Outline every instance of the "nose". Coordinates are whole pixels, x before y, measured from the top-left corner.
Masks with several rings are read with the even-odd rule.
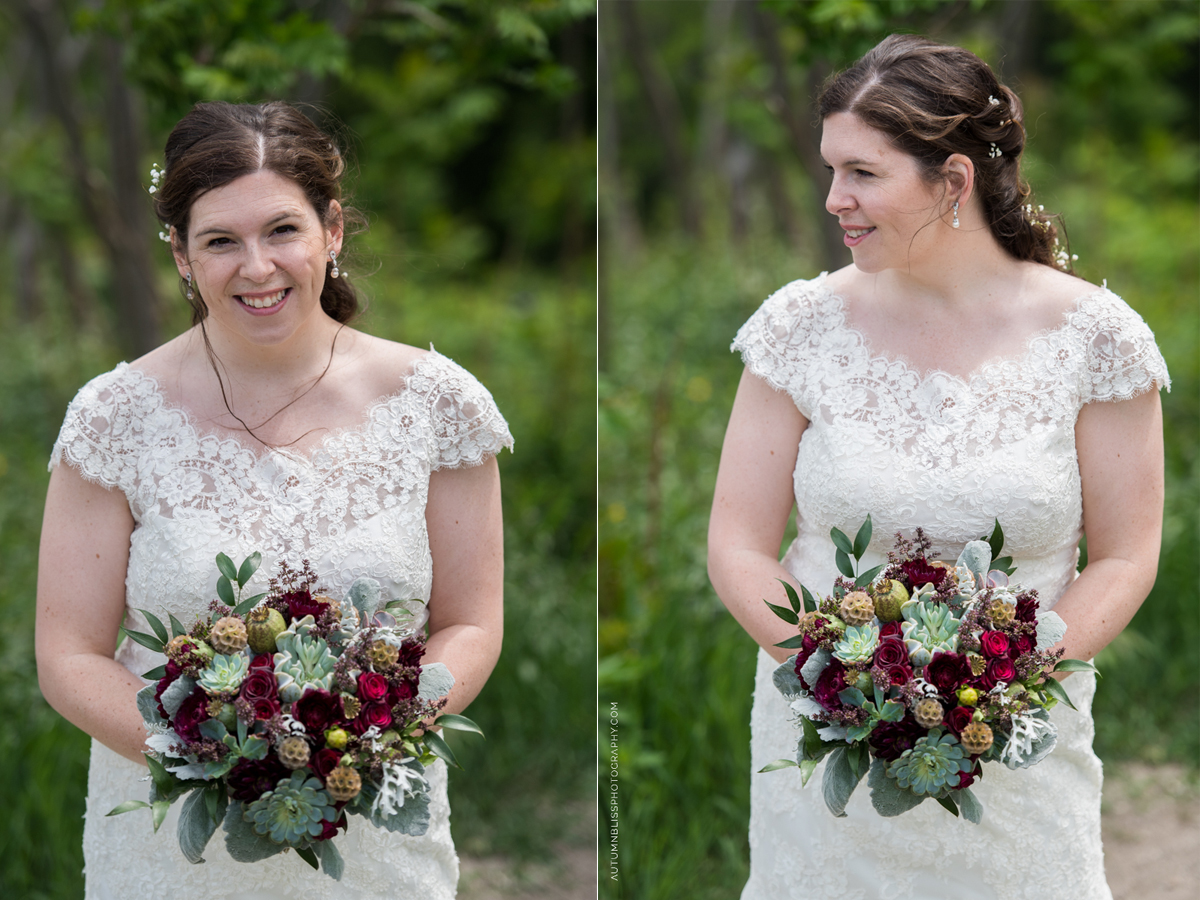
[[[835,174],[831,182],[825,206],[828,212],[836,216],[853,209],[855,204],[852,193],[846,190],[844,182]]]
[[[251,241],[246,244],[240,269],[242,277],[257,283],[265,283],[274,273],[277,268],[269,248],[258,242]]]

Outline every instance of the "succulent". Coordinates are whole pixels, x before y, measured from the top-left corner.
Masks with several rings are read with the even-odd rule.
[[[287,768],[295,770],[305,766],[310,759],[311,751],[307,741],[299,735],[290,735],[279,742],[276,748],[276,753],[279,759]]]
[[[961,744],[968,753],[975,755],[984,753],[992,746],[994,738],[992,730],[986,723],[973,721],[964,728],[960,734],[959,739]]]
[[[399,648],[384,640],[375,640],[370,644],[367,655],[376,669],[385,668],[395,665],[399,657]]]
[[[326,790],[332,799],[337,802],[345,802],[351,800],[361,792],[362,781],[358,772],[349,766],[345,765],[339,765],[327,776],[325,786]]]
[[[902,617],[901,607],[903,603],[909,600],[909,594],[901,581],[894,579],[884,579],[872,587],[870,592],[874,603],[875,615],[884,623],[899,621]]]
[[[834,645],[833,652],[834,657],[846,664],[869,662],[879,642],[880,629],[877,625],[872,623],[861,626],[852,626],[847,628],[842,639]]]
[[[249,673],[249,660],[243,655],[227,655],[217,654],[198,678],[198,682],[208,695],[231,694],[236,692]]]
[[[960,621],[947,606],[933,602],[922,602],[920,591],[902,606],[903,618],[901,630],[912,664],[919,667],[927,665],[935,652],[956,652],[958,645],[958,630]]]
[[[869,595],[864,591],[853,591],[848,593],[842,598],[839,610],[839,617],[849,626],[858,626],[865,625],[875,617],[875,606]]]
[[[277,843],[295,845],[320,835],[323,830],[322,821],[334,821],[338,812],[331,804],[329,796],[316,778],[306,778],[305,773],[297,771],[288,780],[280,780],[275,789],[264,794],[257,800],[248,805],[243,815],[258,833]]]
[[[936,698],[928,697],[918,701],[913,708],[913,718],[922,728],[933,728],[942,724],[944,713],[942,705]]]
[[[278,610],[265,606],[259,606],[250,612],[247,617],[246,629],[249,646],[256,653],[276,653],[276,637],[286,630],[286,624],[282,615]]]
[[[242,620],[234,616],[228,616],[219,619],[213,624],[209,638],[210,643],[216,653],[227,655],[239,653],[247,646],[247,629]]]
[[[312,617],[306,616],[276,638],[277,651],[274,657],[275,669],[280,699],[286,703],[296,702],[309,689],[330,690],[336,661],[326,642],[319,638],[306,637],[306,633],[312,624]]]
[[[919,738],[913,747],[903,752],[901,756],[888,765],[887,774],[896,779],[900,786],[918,794],[938,795],[944,790],[957,785],[960,773],[969,772],[974,765],[964,752],[963,746],[950,734],[935,730],[925,737]]]
[[[995,628],[999,629],[1012,624],[1015,618],[1015,605],[1009,603],[1002,597],[994,597],[988,604],[986,612]]]

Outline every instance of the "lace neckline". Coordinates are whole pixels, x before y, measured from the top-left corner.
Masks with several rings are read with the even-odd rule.
[[[1059,324],[1034,331],[1024,340],[1021,349],[1014,354],[992,358],[982,363],[965,376],[934,368],[923,372],[906,358],[899,355],[887,355],[874,351],[863,332],[847,323],[847,300],[828,285],[828,271],[822,273],[813,281],[827,298],[836,304],[834,329],[841,329],[854,340],[856,350],[866,357],[868,366],[877,362],[889,367],[897,366],[920,386],[936,381],[949,381],[968,390],[980,382],[989,383],[998,370],[1020,365],[1028,360],[1038,343],[1069,328],[1072,319],[1087,302],[1112,294],[1105,283],[1076,297],[1063,312]]]
[[[401,379],[401,386],[395,391],[369,402],[363,409],[360,421],[356,424],[330,430],[318,441],[312,444],[306,452],[282,447],[267,446],[260,452],[249,446],[233,432],[200,429],[186,408],[169,400],[167,394],[156,377],[125,362],[119,363],[114,371],[123,376],[128,375],[147,384],[157,400],[159,409],[179,416],[182,426],[193,436],[197,443],[207,440],[214,440],[220,443],[233,442],[241,452],[251,454],[257,467],[272,457],[280,457],[312,468],[316,468],[318,455],[332,456],[347,438],[364,433],[376,420],[381,411],[408,392],[412,381],[429,362],[450,360],[431,346],[428,353],[415,360]]]

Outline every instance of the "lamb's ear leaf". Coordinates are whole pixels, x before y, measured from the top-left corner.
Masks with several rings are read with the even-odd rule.
[[[202,854],[218,823],[209,812],[206,798],[212,794],[207,788],[194,790],[185,798],[181,809],[177,832],[181,853],[193,864],[203,863],[204,859]]]
[[[826,761],[826,767],[822,787],[823,796],[827,806],[836,817],[846,817],[845,808],[854,790],[862,776],[862,772],[856,776],[852,769],[845,747],[838,747],[831,752]]]
[[[926,797],[901,788],[896,780],[886,774],[887,763],[877,758],[872,763],[869,770],[868,781],[871,791],[871,799],[873,807],[881,816],[888,817],[898,816],[920,804]]]
[[[980,802],[969,788],[962,788],[956,792],[959,798],[959,806],[964,818],[972,823],[977,824],[981,822],[983,815],[983,808]]]
[[[316,841],[311,845],[311,849],[320,861],[322,871],[337,881],[341,880],[344,870],[344,861],[338,849],[332,840]]]

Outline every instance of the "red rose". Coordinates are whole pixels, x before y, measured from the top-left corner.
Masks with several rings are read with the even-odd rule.
[[[935,686],[940,693],[947,695],[954,693],[971,675],[970,662],[964,654],[940,652],[935,652],[931,660],[924,670],[924,677],[927,681]]]
[[[273,672],[274,659],[272,653],[262,653],[254,656],[250,663],[250,670],[261,667],[266,667]]]
[[[987,657],[995,657],[1007,655],[1009,648],[1009,636],[1003,632],[991,630],[983,632],[980,636],[980,642],[983,655]]]
[[[908,664],[909,658],[906,646],[903,641],[894,638],[882,639],[874,655],[874,662],[885,668]]]
[[[327,747],[317,752],[309,762],[309,767],[324,781],[328,776],[338,765],[343,755],[341,751]]]
[[[901,686],[905,684],[913,678],[913,669],[906,663],[885,667],[884,670],[887,674],[892,685]]]
[[[273,671],[262,666],[252,668],[242,684],[240,693],[242,697],[252,704],[260,700],[277,698],[277,682]]]
[[[1015,659],[1034,650],[1036,645],[1034,639],[1029,635],[1025,634],[1021,634],[1011,642],[1009,654],[1010,658]]]
[[[412,680],[406,680],[389,685],[388,697],[387,702],[389,706],[394,706],[403,700],[410,699],[416,695],[418,686],[417,682]]]
[[[959,706],[950,710],[944,717],[944,721],[948,729],[957,735],[971,722],[973,711],[967,707]]]
[[[272,697],[259,699],[251,702],[256,719],[268,720],[282,711],[280,701],[276,698]]]
[[[839,660],[833,658],[822,672],[813,690],[814,697],[818,703],[827,710],[833,711],[842,708],[838,693],[846,688],[844,677],[845,668]]]
[[[1010,683],[1015,680],[1017,676],[1016,669],[1012,661],[1006,657],[992,659],[988,663],[985,673],[994,684],[1001,681]]]
[[[902,629],[899,621],[882,624],[880,631],[880,639],[882,640],[893,637],[900,638],[902,634]]]
[[[189,743],[194,743],[201,739],[198,729],[199,725],[210,718],[208,711],[209,698],[202,688],[197,687],[195,691],[181,704],[172,723],[175,731],[182,739]]]
[[[358,716],[350,722],[350,727],[359,737],[374,725],[383,730],[392,724],[393,718],[389,708],[385,703],[378,702],[365,705]]]
[[[380,674],[372,672],[363,672],[358,679],[358,697],[365,703],[383,700],[386,696],[388,691],[388,681]]]
[[[313,689],[306,692],[293,706],[293,714],[303,725],[310,734],[319,735],[328,727],[340,710],[340,705],[329,692],[321,689]]]

